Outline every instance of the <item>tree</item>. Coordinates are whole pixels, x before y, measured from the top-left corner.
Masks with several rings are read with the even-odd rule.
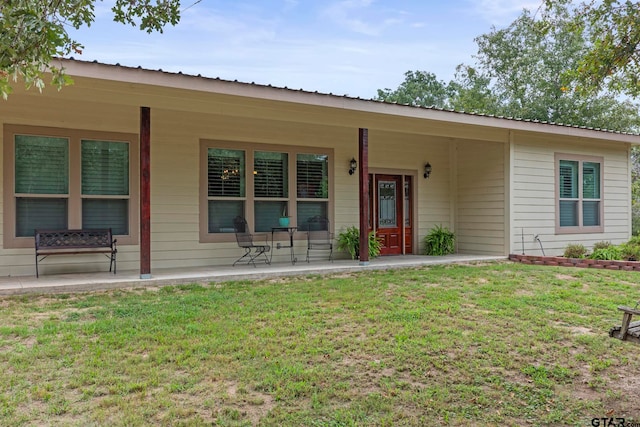
[[[478,49],[475,66],[461,65],[457,67],[455,79],[448,83],[437,79],[433,73],[407,71],[405,80],[395,92],[388,89],[378,91],[378,99],[424,106],[433,106],[494,115],[577,125],[623,131],[633,131],[640,127],[637,105],[627,100],[620,100],[607,90],[588,94],[568,89],[576,83],[567,78],[567,71],[573,69],[587,51],[588,45],[583,33],[576,31],[567,9],[562,12],[557,6],[555,26],[544,32],[540,31],[539,22],[526,10],[505,29],[495,29],[476,38]]]
[[[640,128],[638,106],[629,100],[622,100],[615,95],[623,89],[632,94],[638,91],[635,67],[639,66],[636,32],[640,33],[640,8],[631,11],[629,4],[614,6],[617,2],[609,0],[591,4],[590,9],[582,5],[577,16],[569,6],[570,0],[546,0],[547,5],[554,7],[545,11],[543,20],[537,20],[526,10],[505,29],[495,29],[476,38],[478,49],[475,65],[458,65],[454,80],[448,83],[439,80],[430,72],[407,72],[405,82],[395,91],[378,91],[378,99],[427,106],[420,100],[434,100],[433,106],[494,115],[577,125],[636,133]],[[640,151],[635,146],[631,155],[634,168],[632,173],[633,227],[634,234],[640,234]],[[614,33],[603,43],[595,43],[594,34],[595,22],[580,23],[580,16],[594,19],[603,18],[603,29]],[[596,67],[600,57],[610,60],[601,67]],[[628,46],[613,41],[615,37],[628,42]],[[423,79],[417,77],[429,75],[428,84],[423,85]],[[608,85],[602,85],[602,76],[610,80]],[[622,37],[618,32],[624,29],[627,35]],[[614,18],[614,11],[625,16]],[[601,10],[596,11],[594,4],[600,4]],[[627,57],[626,69],[621,67]],[[593,75],[587,74],[591,70],[598,71]]]
[[[63,69],[51,64],[54,57],[63,57],[73,53],[81,53],[83,47],[81,43],[71,38],[66,29],[69,26],[77,29],[85,25],[90,26],[95,20],[94,11],[96,0],[1,0],[0,5],[0,93],[5,100],[12,89],[11,83],[22,79],[27,87],[35,86],[39,89],[44,88],[43,73],[47,70],[51,72],[53,85],[60,87],[70,82]],[[180,0],[116,0],[112,10],[114,14],[114,21],[135,26],[147,32],[160,31],[168,24],[175,25],[180,19]]]
[[[640,94],[640,82],[638,77],[640,73],[640,6],[637,1],[625,0],[612,0],[600,1],[590,0],[578,4],[572,11],[572,28],[575,33],[586,33],[589,44],[589,48],[567,75],[577,83],[574,89],[583,92],[596,92],[605,87],[615,92],[624,92],[635,97]],[[545,0],[544,19],[544,30],[548,31],[559,19],[563,19],[564,11],[574,3],[570,0]]]
[[[447,84],[444,81],[438,80],[435,74],[429,72],[417,71],[407,71],[405,74],[405,79],[395,91],[388,88],[383,89],[378,89],[378,99],[401,104],[407,104],[417,106],[431,106],[441,108],[447,108],[447,103],[452,95]]]

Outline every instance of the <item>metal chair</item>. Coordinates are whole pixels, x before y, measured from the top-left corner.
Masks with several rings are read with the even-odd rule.
[[[333,235],[330,231],[330,225],[329,220],[325,217],[319,216],[315,216],[308,219],[306,225],[307,237],[308,235],[307,243],[307,255],[306,259],[309,264],[310,260],[310,251],[317,250],[329,251],[329,260],[333,262],[332,254],[333,252]]]
[[[239,247],[244,249],[245,253],[232,264],[234,266],[243,259],[247,258],[246,263],[249,264],[253,264],[256,268],[255,260],[262,255],[264,256],[264,262],[270,265],[270,261],[266,254],[272,248],[267,244],[266,235],[265,238],[265,243],[254,243],[254,235],[250,233],[250,229],[246,221],[243,217],[237,216],[234,220],[234,227],[236,239]]]

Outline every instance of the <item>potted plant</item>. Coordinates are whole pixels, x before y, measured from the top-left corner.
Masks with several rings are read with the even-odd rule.
[[[359,259],[359,241],[360,233],[358,228],[354,226],[350,226],[345,230],[339,233],[337,241],[337,246],[339,250],[343,250],[349,253],[352,259]],[[380,253],[381,247],[381,243],[373,231],[371,231],[368,236],[368,245],[370,258],[376,258]]]
[[[289,227],[290,223],[290,219],[287,215],[287,206],[286,202],[283,206],[283,209],[282,214],[279,219],[279,225],[282,227]]]

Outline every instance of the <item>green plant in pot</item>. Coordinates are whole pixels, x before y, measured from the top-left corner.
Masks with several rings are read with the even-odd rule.
[[[350,226],[338,234],[337,245],[338,249],[348,252],[352,259],[359,259],[359,241],[360,233],[358,228],[354,226]],[[381,248],[381,243],[373,231],[371,231],[368,236],[369,257],[372,258],[379,256]]]
[[[282,227],[289,227],[290,223],[290,219],[287,215],[287,206],[286,202],[283,206],[283,209],[282,214],[279,219],[279,225]]]
[[[446,227],[437,224],[424,238],[425,248],[425,255],[440,256],[455,253],[455,234]]]

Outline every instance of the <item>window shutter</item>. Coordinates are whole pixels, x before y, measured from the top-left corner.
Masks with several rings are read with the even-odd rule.
[[[245,155],[244,151],[238,150],[216,149],[208,149],[208,197],[245,197]]]
[[[301,198],[328,198],[328,155],[298,154],[296,163],[297,183],[297,196]]]
[[[254,165],[254,193],[255,197],[271,197],[284,198],[288,197],[288,155],[285,153],[259,152],[255,152]]]

